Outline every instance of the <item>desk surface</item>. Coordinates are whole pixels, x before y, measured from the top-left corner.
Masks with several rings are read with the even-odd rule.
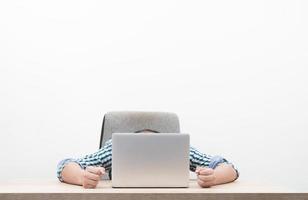
[[[215,186],[208,188],[200,188],[195,180],[191,180],[188,188],[111,188],[111,181],[101,181],[96,189],[84,189],[83,187],[61,183],[55,180],[56,181],[17,181],[4,183],[0,183],[0,193],[289,193],[294,191],[287,189],[276,187],[271,187],[254,184],[250,184],[238,181],[232,183]]]
[[[13,199],[63,199],[72,199],[76,200],[83,199],[114,199],[118,200],[123,199],[129,200],[130,199],[188,199],[248,199],[246,198],[255,199],[279,199],[283,198],[294,199],[308,199],[308,193],[295,193],[295,191],[278,187],[271,187],[262,185],[250,184],[244,182],[238,181],[232,183],[216,186],[209,188],[200,188],[197,184],[195,180],[190,180],[190,188],[111,188],[111,181],[101,181],[96,189],[85,189],[80,186],[71,185],[59,182],[55,180],[56,181],[25,181],[0,183],[0,200]]]

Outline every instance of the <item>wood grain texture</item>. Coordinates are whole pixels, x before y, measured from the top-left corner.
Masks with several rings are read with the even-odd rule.
[[[194,193],[192,194],[188,193],[184,194],[170,193],[160,193],[156,194],[146,193],[98,193],[9,193],[11,194],[5,193],[7,194],[0,194],[0,199],[3,200],[41,200],[61,200],[59,199],[68,200],[98,200],[96,199],[105,200],[133,200],[137,199],[142,200],[186,200],[190,199],[191,200],[248,200],[246,199],[255,200],[308,200],[308,195],[303,193],[246,193],[211,193],[207,194],[201,193]]]
[[[194,200],[218,200],[244,200],[248,199],[257,200],[276,200],[274,199],[308,200],[308,193],[298,193],[278,187],[251,184],[238,181],[233,183],[221,185],[209,188],[201,188],[197,185],[195,180],[191,180],[189,188],[111,188],[111,181],[101,181],[101,182],[96,189],[85,189],[80,186],[69,185],[55,181],[19,181],[3,183],[0,183],[0,200],[18,200],[22,199],[27,200],[45,199],[52,200],[60,199],[67,200],[90,200],[94,199],[109,200],[131,200],[133,199],[148,200],[164,199],[169,200],[185,200],[189,199]]]

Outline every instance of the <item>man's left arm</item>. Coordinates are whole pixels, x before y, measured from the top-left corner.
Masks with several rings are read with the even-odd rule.
[[[227,183],[231,182],[237,179],[238,175],[232,164],[225,163],[221,163],[214,169],[206,167],[199,167],[196,169],[196,173],[198,178],[198,184],[202,187],[210,187],[216,185]]]
[[[202,153],[196,149],[192,147],[190,149],[190,170],[196,172],[198,179],[198,184],[202,187],[209,187],[215,185],[227,183],[231,182],[237,179],[239,175],[239,173],[232,163],[231,163],[224,158],[220,156],[212,156]]]

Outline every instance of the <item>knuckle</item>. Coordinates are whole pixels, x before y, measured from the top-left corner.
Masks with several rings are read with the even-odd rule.
[[[199,176],[199,179],[202,181],[206,181],[208,178],[208,176],[202,175],[204,176]]]
[[[95,168],[92,166],[88,166],[87,165],[86,170],[90,172],[91,171]]]
[[[103,175],[96,175],[95,177],[95,181],[96,179],[97,181],[101,179],[99,178]]]
[[[206,181],[198,180],[198,183],[201,187],[206,188],[211,186],[210,182]]]
[[[90,174],[89,173],[85,173],[84,176],[85,178],[89,178]]]
[[[200,180],[198,180],[198,184],[201,186],[203,186],[204,182]]]

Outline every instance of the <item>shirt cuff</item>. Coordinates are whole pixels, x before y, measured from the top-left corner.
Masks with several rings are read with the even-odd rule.
[[[219,164],[223,163],[230,164],[236,172],[236,177],[235,181],[239,176],[239,173],[237,169],[236,167],[235,169],[235,166],[224,158],[220,156],[216,156],[212,157],[212,158],[209,164],[209,168],[215,169]]]

